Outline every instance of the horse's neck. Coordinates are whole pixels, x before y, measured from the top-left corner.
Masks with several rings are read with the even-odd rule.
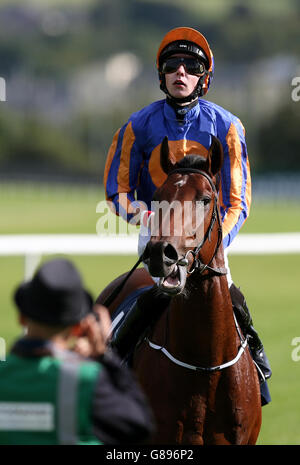
[[[181,352],[185,358],[189,356],[189,363],[217,365],[223,363],[225,359],[235,356],[236,346],[236,330],[233,316],[231,299],[226,276],[215,276],[204,280],[193,278],[192,288],[187,297],[179,297],[172,302],[169,314],[169,339],[170,349]]]

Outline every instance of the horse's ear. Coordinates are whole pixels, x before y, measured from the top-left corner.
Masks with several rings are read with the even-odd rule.
[[[209,172],[214,176],[220,171],[223,164],[223,147],[219,139],[214,136],[212,136],[212,142],[208,152],[208,156],[207,159]]]
[[[169,149],[168,138],[166,135],[163,140],[161,145],[160,158],[160,163],[163,170],[167,175],[171,170],[175,169],[174,168],[176,163],[176,159],[175,157]]]

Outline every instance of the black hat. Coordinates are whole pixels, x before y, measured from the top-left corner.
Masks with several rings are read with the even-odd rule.
[[[14,296],[15,302],[21,313],[36,321],[52,326],[70,326],[78,323],[92,310],[93,300],[91,296],[83,287],[82,281],[79,273],[71,262],[65,259],[54,259],[41,266],[34,276],[32,280],[21,284],[17,289]]]

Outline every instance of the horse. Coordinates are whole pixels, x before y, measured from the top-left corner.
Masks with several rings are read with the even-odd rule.
[[[159,289],[172,296],[168,307],[135,348],[132,366],[152,408],[157,426],[155,435],[151,439],[151,444],[228,445],[255,445],[261,426],[261,405],[258,375],[247,345],[247,339],[243,336],[234,316],[225,268],[218,186],[223,159],[222,144],[214,136],[207,156],[189,155],[178,162],[169,149],[167,137],[161,145],[161,166],[167,177],[163,185],[155,192],[154,200],[159,203],[165,201],[177,208],[170,208],[168,216],[155,212],[157,226],[146,247],[143,257],[151,275],[159,277]],[[155,284],[145,268],[138,268],[132,274],[110,307],[112,313],[123,300],[135,290]],[[101,304],[123,280],[124,274],[115,280],[100,294],[98,300]],[[176,210],[186,202],[191,206],[190,213],[185,215],[176,215]],[[172,234],[178,225],[179,220],[182,216],[180,234]],[[195,218],[197,210],[202,212],[199,219]]]

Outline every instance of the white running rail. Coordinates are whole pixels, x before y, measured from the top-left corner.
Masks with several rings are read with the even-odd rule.
[[[43,255],[59,254],[86,255],[137,255],[137,248],[138,236],[134,234],[126,235],[104,235],[88,234],[46,235],[0,235],[0,256],[25,256],[25,279],[29,279],[32,275],[42,256]],[[283,254],[300,253],[300,233],[272,233],[268,234],[241,234],[236,237],[230,248],[229,254]]]

